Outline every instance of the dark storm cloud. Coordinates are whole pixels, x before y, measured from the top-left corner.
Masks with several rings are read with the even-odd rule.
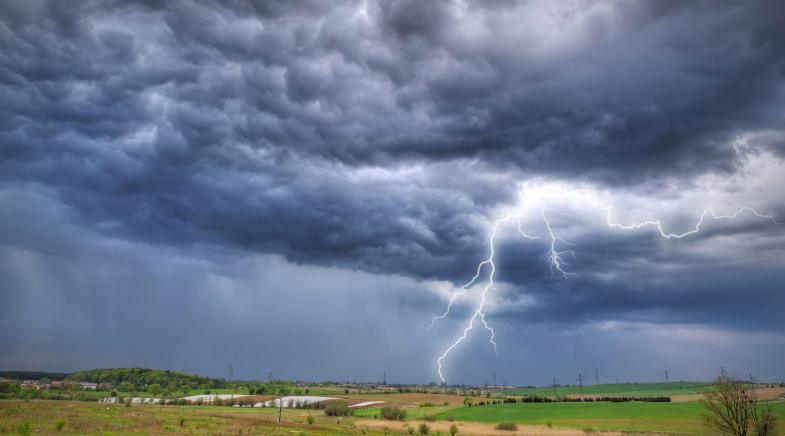
[[[511,200],[511,183],[475,184],[478,172],[499,172],[512,181],[535,174],[631,183],[671,176],[690,177],[708,170],[731,170],[737,163],[732,141],[737,134],[776,128],[782,102],[783,32],[777,22],[778,6],[759,2],[749,6],[702,4],[663,6],[586,4],[576,9],[553,10],[513,3],[459,5],[452,2],[394,2],[381,4],[306,2],[223,3],[106,3],[10,2],[3,5],[2,104],[3,177],[7,181],[36,181],[52,186],[91,220],[110,223],[133,236],[166,242],[207,240],[278,252],[303,262],[341,259],[365,268],[447,278],[468,265],[469,253],[477,247],[477,229],[460,218],[465,213],[485,215],[487,206]],[[444,188],[469,199],[458,205],[447,195],[433,195],[416,182],[400,181],[400,195],[378,195],[385,185],[345,179],[345,173],[361,168],[399,169],[421,165],[426,173],[437,162],[463,172],[463,182]],[[412,219],[431,235],[429,240],[399,222]],[[781,149],[783,137],[772,132],[764,145]],[[571,22],[575,26],[557,31],[536,24],[538,19],[546,25]]]
[[[407,1],[331,2],[302,0],[254,2],[101,2],[9,1],[0,6],[0,182],[19,194],[1,199],[8,209],[39,195],[69,211],[68,222],[108,237],[165,249],[193,250],[200,259],[218,251],[281,255],[289,262],[455,282],[465,279],[485,253],[487,223],[501,206],[516,204],[517,183],[534,178],[578,180],[641,197],[657,197],[662,187],[691,187],[704,174],[730,178],[742,171],[747,154],[785,154],[785,27],[785,8],[779,2],[674,2],[636,3],[589,2],[568,6],[543,2]],[[540,244],[505,244],[501,279],[510,299],[531,295],[537,307],[499,310],[501,318],[586,323],[635,314],[664,323],[725,321],[751,329],[782,328],[768,310],[777,304],[755,306],[750,300],[776,300],[778,276],[762,272],[777,268],[783,245],[780,232],[748,220],[721,233],[736,240],[750,234],[769,236],[738,248],[738,256],[764,254],[760,263],[712,257],[714,229],[692,239],[705,250],[694,254],[650,235],[602,235],[574,240],[582,252],[574,267],[582,279],[565,283],[550,277]],[[3,246],[44,253],[70,241],[15,232],[7,222],[0,229]],[[785,210],[780,194],[765,191],[756,200],[781,217]],[[670,267],[696,279],[677,282]],[[153,282],[161,273],[141,266]],[[737,290],[750,283],[750,299]]]

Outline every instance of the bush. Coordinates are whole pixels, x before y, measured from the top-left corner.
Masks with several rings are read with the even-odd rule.
[[[399,407],[393,406],[386,406],[381,409],[381,415],[384,419],[391,420],[404,420],[406,416],[407,412]]]
[[[435,406],[435,404],[430,402],[423,402],[418,405],[418,407],[431,407]]]
[[[54,429],[59,432],[60,431],[65,427],[65,421],[62,419],[58,419],[55,423]]]
[[[309,415],[306,420],[309,425],[311,425],[313,424],[315,420],[314,420],[313,416]]]
[[[515,423],[509,422],[505,422],[497,424],[495,428],[498,430],[514,431],[517,430],[517,426]]]
[[[457,425],[453,424],[449,429],[449,432],[451,436],[453,436],[459,433],[459,431]]]
[[[429,434],[430,430],[430,428],[427,424],[423,423],[419,425],[419,433],[422,435]]]
[[[27,422],[26,422],[17,426],[16,431],[19,436],[27,436],[31,435],[32,431],[31,424]]]
[[[342,401],[335,401],[325,406],[324,411],[326,416],[350,416],[354,413],[353,409],[349,408],[346,402]]]

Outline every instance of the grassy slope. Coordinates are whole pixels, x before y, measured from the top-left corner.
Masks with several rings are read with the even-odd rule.
[[[130,407],[83,402],[61,401],[32,401],[0,400],[0,433],[25,434],[24,428],[29,429],[29,434],[127,435],[192,434],[201,435],[229,434],[264,435],[290,435],[302,432],[325,435],[361,434],[363,429],[352,429],[353,419],[344,419],[339,425],[333,418],[323,415],[320,411],[306,410],[284,410],[284,425],[278,426],[274,422],[277,411],[273,409],[248,409],[225,407],[161,406],[143,405]],[[314,425],[308,425],[305,420],[309,414],[315,418]],[[63,420],[64,426],[60,432],[56,431],[56,422]],[[383,433],[371,431],[362,434],[377,435]],[[181,416],[184,422],[180,426]]]
[[[712,383],[696,381],[692,382],[650,383],[626,383],[612,384],[590,385],[583,387],[583,393],[589,395],[597,395],[618,396],[622,395],[635,396],[649,395],[654,396],[665,396],[699,394],[712,389]],[[515,395],[520,395],[553,396],[553,388],[532,388],[530,389],[523,389],[507,390],[503,391],[504,394]],[[565,387],[557,387],[557,394],[561,396],[570,395],[576,395],[580,393],[580,388],[577,386],[567,386]]]
[[[460,421],[471,421],[488,423],[509,421],[525,424],[533,424],[542,425],[551,422],[555,427],[588,428],[600,430],[651,431],[673,431],[699,434],[705,432],[701,419],[702,406],[698,402],[678,403],[652,403],[631,402],[627,403],[556,403],[504,404],[489,406],[463,407],[436,415],[440,420],[451,416]],[[785,431],[785,402],[772,403],[778,418],[781,431]]]

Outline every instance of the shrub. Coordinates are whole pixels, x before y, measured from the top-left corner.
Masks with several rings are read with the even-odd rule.
[[[427,424],[423,423],[421,423],[419,427],[419,433],[422,435],[429,434],[430,430],[430,428]]]
[[[309,415],[306,420],[309,425],[311,425],[313,424],[315,420],[314,420],[313,416]]]
[[[335,401],[325,406],[324,411],[327,416],[349,416],[353,415],[353,409],[349,408],[346,402],[342,401]]]
[[[32,432],[31,424],[27,422],[25,422],[16,427],[16,431],[19,436],[29,436]]]
[[[423,420],[430,422],[432,422],[436,421],[436,420],[435,416],[431,415],[427,415],[423,417]]]
[[[517,430],[517,426],[515,423],[509,422],[503,422],[496,425],[495,428],[498,430],[514,431]]]
[[[399,407],[393,406],[386,406],[381,409],[381,415],[384,419],[391,420],[404,420],[406,416],[407,412]]]
[[[449,431],[450,435],[454,436],[455,435],[460,432],[459,431],[457,425],[453,424],[449,429]]]
[[[453,416],[449,416],[445,419],[450,422],[451,422],[455,420],[455,417]]]
[[[178,422],[180,427],[184,427],[186,422],[186,420],[184,416],[180,416]]]
[[[65,426],[65,422],[63,419],[59,419],[55,422],[54,429],[57,431],[62,431],[62,430]]]
[[[420,407],[431,407],[435,406],[435,404],[430,402],[424,402],[417,405]]]
[[[546,424],[547,427],[549,428],[553,428],[553,425],[551,421],[547,421]]]

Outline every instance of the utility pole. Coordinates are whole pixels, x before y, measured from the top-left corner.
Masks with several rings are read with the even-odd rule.
[[[282,420],[282,405],[283,401],[282,398],[279,398],[278,401],[279,405],[278,410],[277,423],[280,424],[281,424]]]
[[[493,384],[494,387],[498,386],[497,385],[496,378],[496,374],[495,369],[492,374]]]
[[[269,371],[268,374],[268,384],[272,385],[272,371]]]
[[[387,385],[386,374],[386,370],[387,369],[383,370],[383,379],[382,384],[386,386]]]
[[[233,366],[230,365],[229,370],[229,382],[231,383],[233,375]]]
[[[598,373],[598,369],[594,369],[595,383],[597,385],[599,384]]]
[[[667,368],[665,371],[665,379],[666,383],[669,383],[669,374]]]
[[[583,378],[582,373],[579,373],[578,376],[579,390],[581,399],[583,399]]]
[[[553,379],[553,385],[554,399],[555,401],[558,397],[557,396],[557,382],[555,376]]]

